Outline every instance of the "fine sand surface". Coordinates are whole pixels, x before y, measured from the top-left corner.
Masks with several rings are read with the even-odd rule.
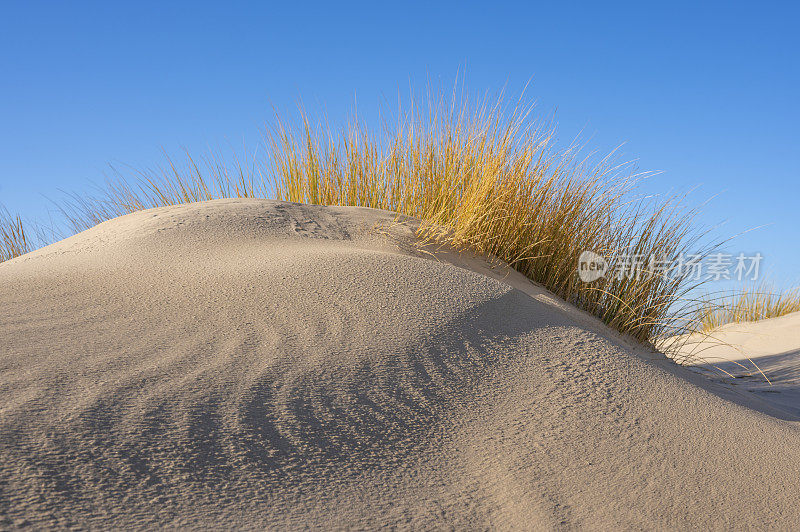
[[[680,354],[689,359],[694,359],[694,366],[707,372],[710,377],[727,387],[758,396],[783,412],[785,419],[800,419],[800,312],[757,322],[728,324],[706,336],[696,335],[683,339]]]
[[[0,266],[0,526],[123,528],[184,527],[208,528],[444,528],[467,529],[637,528],[788,529],[800,526],[800,428],[758,397],[711,381],[627,342],[518,275],[469,256],[416,250],[409,225],[393,225],[393,215],[369,209],[316,207],[259,200],[224,200],[140,212],[120,218]]]

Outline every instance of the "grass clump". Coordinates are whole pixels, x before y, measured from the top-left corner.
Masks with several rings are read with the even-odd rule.
[[[33,250],[33,244],[27,235],[22,219],[19,215],[11,215],[4,207],[0,206],[0,262],[10,260]]]
[[[498,258],[557,295],[602,319],[608,325],[645,343],[686,324],[672,307],[691,287],[684,274],[607,278],[588,285],[576,276],[579,254],[588,249],[606,258],[614,270],[621,257],[655,257],[664,262],[671,262],[697,242],[691,230],[692,212],[681,209],[680,198],[667,199],[659,203],[634,196],[635,186],[643,174],[634,174],[631,165],[615,165],[610,157],[594,162],[579,158],[576,149],[556,150],[553,129],[531,118],[531,108],[520,104],[507,110],[497,101],[475,105],[454,105],[452,100],[429,98],[425,111],[401,115],[395,126],[377,135],[353,120],[348,128],[337,134],[310,126],[306,119],[299,131],[290,131],[281,124],[269,133],[270,151],[274,156],[278,198],[312,204],[356,205],[379,208],[419,218],[423,223],[418,234],[424,239]]]
[[[721,297],[711,298],[706,298],[696,311],[695,321],[697,330],[705,333],[713,331],[729,323],[750,322],[773,318],[800,311],[800,287],[784,292],[777,291],[774,287],[766,283],[761,283]]]
[[[610,276],[584,284],[577,276],[578,257],[586,249],[606,258],[612,271],[619,265],[620,257],[636,256],[668,263],[690,250],[698,240],[692,231],[692,212],[682,208],[681,197],[658,201],[636,195],[636,185],[646,174],[636,174],[630,164],[615,164],[612,158],[580,157],[576,148],[556,149],[553,128],[533,116],[531,107],[521,100],[514,106],[505,106],[502,97],[470,103],[463,95],[444,96],[430,92],[420,105],[392,114],[379,130],[368,128],[356,114],[346,126],[333,131],[324,121],[313,125],[304,112],[293,128],[279,118],[265,131],[266,156],[245,166],[237,159],[231,168],[214,156],[197,161],[187,154],[187,163],[180,167],[168,158],[166,167],[112,178],[98,196],[74,196],[64,210],[77,231],[116,216],[146,208],[229,197],[266,197],[311,204],[373,207],[421,219],[419,238],[500,259],[557,295],[596,316],[611,327],[642,342],[655,345],[655,338],[685,330],[688,320],[674,305],[693,286],[683,273],[644,273],[633,276]]]

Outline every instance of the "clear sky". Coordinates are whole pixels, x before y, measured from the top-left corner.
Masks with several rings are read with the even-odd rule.
[[[800,150],[798,146],[800,63],[800,8],[797,3],[673,2],[393,2],[248,3],[232,2],[65,2],[5,1],[0,19],[0,203],[31,218],[43,217],[48,207],[45,197],[59,198],[58,190],[80,191],[103,179],[108,162],[147,167],[162,162],[161,148],[174,155],[183,147],[200,154],[210,146],[258,142],[260,125],[271,116],[270,103],[289,109],[297,99],[324,104],[333,120],[342,117],[356,95],[360,109],[373,109],[410,85],[423,86],[429,76],[447,86],[461,70],[471,90],[519,89],[531,78],[530,93],[543,113],[556,112],[561,139],[569,140],[582,129],[592,145],[604,151],[624,142],[624,158],[638,158],[640,169],[664,172],[646,186],[653,192],[683,191],[701,185],[692,197],[698,202],[720,193],[704,212],[701,223],[729,222],[716,231],[722,236],[771,223],[737,240],[731,251],[761,252],[770,275],[785,286],[800,282],[798,202],[800,195]]]

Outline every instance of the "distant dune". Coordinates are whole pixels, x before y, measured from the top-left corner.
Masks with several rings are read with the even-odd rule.
[[[0,526],[123,528],[183,527],[244,528],[452,528],[459,529],[646,528],[791,528],[800,526],[800,431],[795,418],[757,396],[701,377],[631,343],[514,273],[465,254],[423,252],[414,245],[413,220],[397,225],[391,213],[362,208],[319,207],[262,200],[219,200],[140,212],[121,217],[0,266]]]
[[[774,414],[791,419],[800,419],[800,312],[750,323],[730,323],[708,334],[696,334],[688,337],[681,347],[680,354],[689,359],[696,359],[695,365],[708,371],[711,376],[725,387],[747,393],[760,398],[780,411]]]

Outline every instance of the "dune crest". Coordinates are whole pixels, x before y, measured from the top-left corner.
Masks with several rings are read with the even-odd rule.
[[[630,344],[518,275],[473,257],[440,251],[435,257],[415,249],[412,222],[398,224],[391,213],[363,208],[323,207],[262,200],[220,200],[139,212],[111,220],[71,238],[0,265],[0,513],[3,526],[165,527],[352,527],[549,529],[627,527],[782,528],[800,524],[800,433],[796,424],[731,402],[692,373]]]

